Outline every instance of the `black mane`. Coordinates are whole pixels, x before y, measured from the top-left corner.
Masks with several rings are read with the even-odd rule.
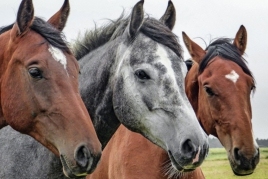
[[[42,37],[46,39],[48,43],[55,47],[60,49],[68,53],[71,53],[69,48],[66,43],[64,35],[47,22],[41,19],[42,18],[35,17],[35,18],[30,28],[34,31],[41,35]],[[13,24],[3,27],[0,28],[0,34],[1,34],[13,28],[14,22]]]
[[[217,56],[219,56],[226,60],[230,60],[234,62],[240,66],[246,74],[247,74],[253,78],[253,81],[255,85],[255,81],[251,71],[249,69],[246,64],[246,60],[244,59],[240,53],[238,48],[231,43],[232,41],[232,39],[226,38],[221,38],[212,42],[206,49],[207,52],[200,64],[199,69],[199,73],[202,73],[206,67],[210,60]]]
[[[129,17],[125,18],[123,14],[116,20],[112,22],[112,20],[107,24],[101,27],[86,32],[83,38],[78,38],[73,45],[73,51],[77,59],[80,59],[87,54],[95,49],[112,40],[122,35],[127,27],[129,22]],[[140,29],[140,32],[155,41],[169,48],[181,58],[182,58],[182,48],[178,42],[177,36],[169,30],[169,28],[159,21],[153,18],[147,17],[144,21]]]

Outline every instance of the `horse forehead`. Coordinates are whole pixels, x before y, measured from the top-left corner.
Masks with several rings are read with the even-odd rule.
[[[180,77],[183,78],[184,78],[187,72],[187,69],[185,64],[184,63],[180,63],[179,58],[177,62],[175,58],[173,60],[175,53],[172,52],[163,46],[158,44],[155,52],[157,59],[156,57],[156,62],[162,65],[158,65],[158,66],[162,66],[162,68],[164,67],[168,76],[172,77],[173,80],[176,81],[176,77],[177,75],[180,76],[180,73],[178,72],[182,72],[181,76],[182,75],[185,75]],[[171,54],[173,53],[173,55]]]
[[[49,45],[48,48],[48,50],[51,54],[54,60],[58,62],[63,65],[63,66],[66,71],[67,65],[67,58],[61,49],[55,47],[51,45]]]
[[[236,83],[240,78],[241,80],[241,76],[243,76],[243,72],[244,73],[242,69],[239,65],[232,61],[224,59],[218,58],[217,58],[210,63],[212,64],[208,64],[208,65],[205,70],[207,70],[214,74],[215,75],[221,78],[223,77],[228,80],[233,81],[231,82]]]
[[[156,59],[153,57],[157,48],[157,43],[152,40],[146,36],[142,34],[140,34],[134,42],[132,46],[131,47],[132,51],[132,55],[137,59],[146,60],[144,59],[151,60]],[[147,62],[151,62],[153,61],[149,61]]]
[[[239,76],[235,70],[231,70],[231,72],[225,75],[225,78],[230,80],[234,83],[236,83],[239,78]]]
[[[134,43],[131,50],[130,59],[131,57],[130,64],[132,66],[144,63],[151,64],[157,71],[161,72],[161,75],[171,76],[173,80],[171,81],[176,81],[176,76],[180,76],[181,71],[184,76],[182,77],[185,77],[187,70],[186,66],[184,63],[180,63],[179,59],[174,59],[179,57],[171,50],[163,45],[158,43],[154,41],[148,37],[142,34],[140,34]]]

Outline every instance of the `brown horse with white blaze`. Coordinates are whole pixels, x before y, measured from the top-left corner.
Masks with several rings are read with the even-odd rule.
[[[79,93],[78,86],[78,76],[79,68],[78,63],[63,39],[60,31],[63,29],[70,9],[68,0],[65,0],[63,7],[53,16],[46,22],[39,18],[34,16],[34,10],[32,0],[22,0],[18,10],[16,22],[6,27],[0,28],[0,76],[1,80],[0,97],[1,101],[0,106],[0,128],[9,125],[16,130],[22,133],[29,135],[34,138],[60,157],[63,165],[64,173],[70,177],[84,176],[94,170],[101,154],[101,145],[98,139],[89,115]]]
[[[255,88],[255,81],[251,72],[247,66],[243,57],[246,48],[247,40],[247,33],[246,28],[242,25],[239,29],[232,44],[230,39],[217,39],[204,50],[194,42],[183,32],[183,40],[191,56],[194,61],[192,66],[186,77],[186,93],[196,113],[200,123],[207,134],[211,134],[218,138],[227,151],[229,161],[233,171],[237,175],[247,175],[252,173],[259,161],[259,149],[253,135],[251,119],[252,119],[252,112],[250,100],[251,93]]]

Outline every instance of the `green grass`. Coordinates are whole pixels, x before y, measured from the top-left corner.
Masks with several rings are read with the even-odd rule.
[[[208,156],[204,162],[201,167],[206,179],[268,179],[268,148],[261,148],[260,151],[260,161],[255,170],[253,174],[246,176],[238,176],[234,175],[228,161],[227,156],[225,149],[221,148],[211,148]]]

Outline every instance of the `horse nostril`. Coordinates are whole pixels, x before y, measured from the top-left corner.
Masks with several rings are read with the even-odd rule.
[[[239,161],[240,160],[239,149],[238,148],[234,148],[234,156],[235,160]]]
[[[84,168],[87,166],[90,156],[90,153],[88,149],[86,148],[88,147],[86,147],[82,145],[83,146],[78,147],[78,149],[76,151],[75,155],[75,159],[78,165]]]
[[[182,152],[186,154],[189,153],[191,153],[192,156],[193,151],[194,153],[195,148],[191,140],[189,139],[187,139],[182,145]]]

